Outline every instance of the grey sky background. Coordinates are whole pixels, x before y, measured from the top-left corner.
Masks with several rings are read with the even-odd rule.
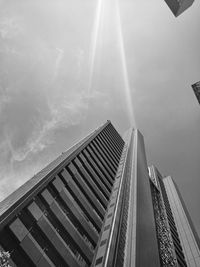
[[[199,193],[200,183],[200,108],[191,88],[191,84],[200,80],[200,4],[197,0],[193,6],[176,19],[163,0],[121,0],[119,5],[123,38],[131,95],[127,95],[120,42],[119,21],[116,12],[115,0],[105,0],[95,49],[91,46],[96,13],[97,0],[0,0],[0,7],[0,196],[1,200],[18,187],[76,141],[109,119],[122,134],[130,125],[127,98],[132,99],[136,126],[144,134],[148,163],[155,164],[163,175],[171,175],[177,183],[200,236],[200,213],[199,209],[200,197]],[[94,68],[91,72],[91,51],[95,51]],[[92,73],[91,90],[89,86],[91,74]]]

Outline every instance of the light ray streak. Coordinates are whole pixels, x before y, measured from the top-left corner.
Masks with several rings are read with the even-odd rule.
[[[87,95],[90,96],[92,85],[93,78],[94,74],[94,67],[96,54],[98,42],[100,34],[100,30],[103,22],[103,4],[104,0],[98,0],[96,11],[94,26],[92,35],[91,48],[91,52],[89,62],[89,82],[88,86]]]
[[[104,4],[105,0],[98,0],[95,15],[94,26],[93,26],[90,49],[89,52],[89,76],[88,85],[86,90],[87,104],[87,109],[83,117],[83,123],[82,134],[85,130],[86,120],[88,116],[88,111],[89,107],[90,99],[92,88],[92,84],[94,76],[95,63],[97,48],[98,44],[99,46],[100,36],[101,34],[103,29],[104,11]]]
[[[127,105],[129,117],[130,122],[131,126],[136,126],[136,122],[134,112],[132,98],[132,96],[129,81],[127,66],[125,51],[123,37],[122,31],[121,18],[120,14],[119,5],[118,1],[117,0],[116,5],[117,20],[119,35],[119,41],[121,57],[123,74],[124,78],[125,88],[125,93]]]

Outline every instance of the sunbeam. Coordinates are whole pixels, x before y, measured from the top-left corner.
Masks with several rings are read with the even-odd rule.
[[[130,122],[131,126],[136,126],[136,123],[134,111],[132,99],[132,96],[129,81],[127,66],[125,51],[124,46],[124,42],[122,32],[121,18],[120,13],[118,0],[116,0],[116,7],[117,23],[119,38],[120,51],[122,64],[122,68],[125,86],[124,88],[128,111],[129,117]],[[122,89],[123,91],[123,88]]]
[[[91,51],[90,55],[89,64],[89,81],[87,91],[87,95],[90,96],[92,85],[94,70],[95,59],[96,55],[97,47],[99,39],[101,29],[103,22],[103,14],[104,4],[104,0],[98,0],[95,17],[94,25],[92,35],[91,46],[90,51]]]
[[[87,105],[88,105],[86,113],[83,120],[83,125],[85,125],[85,122],[88,116],[88,110],[90,101],[90,97],[95,89],[94,84],[96,81],[97,66],[99,62],[101,66],[101,71],[105,72],[107,66],[102,66],[103,58],[105,59],[105,55],[112,52],[110,49],[117,46],[115,57],[119,61],[119,65],[121,72],[120,76],[121,76],[123,83],[122,87],[120,89],[124,98],[126,105],[128,116],[129,122],[131,126],[135,126],[136,124],[133,105],[132,100],[132,94],[129,82],[128,72],[125,52],[123,36],[122,31],[121,18],[118,0],[98,0],[94,20],[94,24],[91,37],[91,42],[89,54],[89,66],[88,85],[86,90],[87,98],[88,96]],[[98,73],[98,77],[99,76],[105,77],[105,73]],[[106,80],[107,84],[113,82],[109,80]],[[104,54],[100,56],[102,49]],[[101,59],[100,61],[97,59]]]

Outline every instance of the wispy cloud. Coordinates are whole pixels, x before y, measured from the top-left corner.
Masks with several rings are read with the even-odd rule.
[[[22,33],[24,29],[22,21],[23,20],[19,17],[3,17],[0,21],[0,35],[2,39],[11,39],[17,36],[21,33]]]
[[[34,175],[42,168],[42,164],[36,163],[32,163],[34,164],[28,164],[21,169],[22,170],[17,170],[10,167],[5,170],[4,171],[3,173],[1,170],[0,189],[0,202],[17,188],[19,187]],[[17,180],[16,178],[17,176]]]
[[[9,97],[7,93],[6,95],[6,89],[4,89],[0,84],[0,113],[1,115],[1,111],[5,105],[9,102]]]
[[[53,81],[57,78],[58,74],[62,59],[63,59],[64,54],[64,50],[60,48],[56,48],[57,55],[56,57],[55,68],[53,77]]]
[[[21,135],[23,139],[24,133],[23,134],[24,129],[18,129],[18,133],[16,136],[14,125],[9,125],[9,128],[5,122],[4,129],[4,142],[0,148],[0,151],[5,149],[10,152],[10,161],[12,162],[16,161],[20,162],[23,161],[33,154],[38,153],[42,151],[48,146],[54,142],[54,132],[62,128],[67,128],[73,125],[81,124],[83,117],[88,108],[88,101],[92,100],[94,101],[100,99],[105,96],[98,92],[94,92],[89,96],[85,95],[84,92],[81,93],[75,92],[68,95],[68,94],[55,100],[48,104],[49,111],[48,118],[42,118],[42,114],[38,113],[37,118],[33,124],[32,129],[30,133],[22,143],[16,139]],[[15,146],[16,142],[22,145]],[[12,102],[9,104],[12,105]]]

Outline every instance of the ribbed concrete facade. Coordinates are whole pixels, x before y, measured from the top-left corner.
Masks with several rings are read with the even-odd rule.
[[[139,267],[152,266],[156,267],[160,266],[159,253],[157,244],[156,233],[151,193],[149,183],[148,169],[147,165],[143,138],[141,134],[138,130],[130,130],[124,138],[125,143],[112,192],[110,201],[102,232],[94,260],[92,266],[113,266],[111,267],[119,266],[130,267],[135,266]]]
[[[95,251],[104,222],[114,182],[124,145],[124,142],[109,121],[102,126],[62,155],[2,202],[0,209],[0,243],[3,248],[10,251],[13,262],[18,266],[42,266],[90,266],[93,260]]]
[[[2,248],[11,253],[12,266],[43,266],[142,266],[159,266],[159,257],[155,231],[154,215],[148,178],[148,172],[145,155],[143,139],[139,132],[130,130],[123,139],[109,121],[103,125],[63,154],[3,201],[0,207],[0,243]]]
[[[170,176],[163,178],[163,183],[164,183],[172,212],[176,225],[185,258],[188,267],[199,267],[200,265],[200,246],[199,239],[194,228],[191,220],[184,203],[173,180]]]
[[[107,122],[68,150],[8,197],[0,205],[0,248],[11,253],[11,266],[25,267],[68,266],[76,267],[88,266],[101,267],[105,266],[114,267],[118,266],[131,267],[187,266],[186,261],[188,256],[184,257],[185,250],[181,246],[182,235],[176,227],[177,220],[164,180],[154,166],[148,171],[143,137],[139,131],[130,129],[122,138],[109,121]]]

